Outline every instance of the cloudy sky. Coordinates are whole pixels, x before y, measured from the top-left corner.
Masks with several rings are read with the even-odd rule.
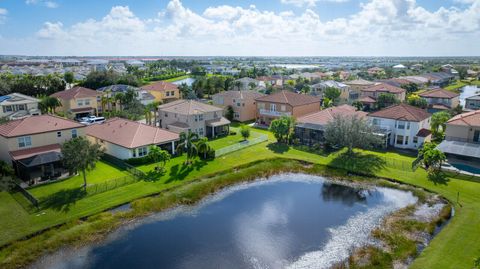
[[[124,55],[141,56],[145,55],[174,56],[204,55],[303,56],[435,56],[480,55],[480,0],[236,0],[81,0],[0,0],[0,54],[53,55]]]

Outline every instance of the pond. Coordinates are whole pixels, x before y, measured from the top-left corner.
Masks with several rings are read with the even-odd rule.
[[[195,79],[190,77],[188,78],[183,79],[173,82],[172,83],[176,85],[180,85],[184,83],[188,85],[189,86],[191,86],[195,81]]]
[[[329,268],[333,263],[346,259],[350,249],[371,242],[370,232],[374,227],[378,226],[385,215],[416,202],[417,198],[409,192],[380,187],[365,189],[334,183],[321,177],[302,174],[283,174],[274,176],[267,180],[244,184],[232,187],[206,199],[196,206],[182,207],[155,215],[130,226],[122,228],[110,236],[104,243],[69,251],[65,250],[44,258],[35,264],[33,268],[248,268]]]
[[[460,89],[461,91],[459,99],[460,99],[460,103],[464,108],[465,106],[465,99],[472,96],[479,94],[480,94],[480,89],[478,86],[472,85],[467,85],[469,86],[465,86]]]

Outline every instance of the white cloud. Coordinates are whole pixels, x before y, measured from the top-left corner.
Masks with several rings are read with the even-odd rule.
[[[7,9],[1,8],[0,9],[0,24],[4,24],[6,20],[8,12]]]
[[[282,4],[288,4],[293,5],[299,7],[307,6],[310,7],[316,6],[317,2],[325,2],[342,3],[350,1],[348,0],[280,0]]]
[[[259,9],[254,6],[244,7],[225,5],[210,7],[199,14],[184,6],[180,0],[171,0],[159,14],[152,18],[139,18],[126,6],[115,6],[101,20],[90,19],[68,26],[58,22],[46,22],[34,37],[12,40],[6,38],[0,39],[0,50],[10,53],[76,55],[330,55],[479,55],[478,37],[480,33],[480,0],[473,1],[463,7],[440,8],[434,11],[430,11],[421,6],[414,0],[371,0],[361,5],[359,12],[353,15],[325,21],[313,10],[307,9],[298,15],[291,11],[277,12]]]
[[[24,2],[28,5],[40,5],[44,6],[48,8],[57,8],[59,6],[57,2],[46,0],[27,0]]]

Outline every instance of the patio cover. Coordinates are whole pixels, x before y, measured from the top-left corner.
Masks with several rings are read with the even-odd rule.
[[[13,160],[20,160],[35,156],[43,153],[52,152],[60,152],[62,147],[58,144],[52,144],[50,145],[43,146],[31,148],[18,150],[14,151],[11,151],[10,154]]]
[[[215,127],[227,125],[231,123],[229,120],[224,117],[220,117],[222,118],[211,120],[207,120],[206,123],[207,126]]]
[[[54,162],[61,161],[62,157],[61,153],[59,152],[51,151],[53,152],[42,153],[35,156],[24,159],[17,161],[19,162],[24,166],[30,168],[30,167],[34,167],[46,164],[49,164]]]
[[[472,157],[476,158],[480,158],[480,144],[469,143],[465,142],[453,141],[444,141],[436,148],[443,152],[448,154],[452,154],[462,156]]]

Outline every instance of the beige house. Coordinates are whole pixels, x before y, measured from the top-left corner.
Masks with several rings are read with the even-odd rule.
[[[64,115],[71,114],[75,118],[80,118],[85,116],[94,115],[98,115],[99,110],[101,110],[101,106],[100,101],[101,97],[101,93],[94,90],[78,86],[74,87],[74,88],[52,94],[51,96],[59,99],[62,105],[61,107],[57,108],[57,111],[63,111]]]
[[[176,133],[137,122],[119,118],[112,118],[101,124],[86,126],[86,135],[89,140],[100,145],[105,149],[105,153],[123,160],[134,158],[139,158],[147,156],[149,152],[150,146],[157,146],[168,151],[172,154],[175,154],[176,143],[179,139],[179,135]]]
[[[64,142],[76,137],[85,135],[85,126],[76,122],[55,116],[49,115],[39,115],[12,121],[0,125],[0,159],[8,163],[12,163],[18,176],[25,181],[45,180],[59,177],[65,172],[62,166],[60,152],[61,146]]]
[[[149,93],[155,97],[155,101],[166,103],[180,99],[180,94],[178,86],[175,84],[163,81],[160,81],[140,87],[145,90]]]
[[[271,121],[282,116],[291,116],[295,118],[311,113],[315,112],[320,110],[320,98],[308,95],[299,94],[288,91],[280,91],[280,92],[265,96],[256,99],[257,105],[257,117],[256,122],[260,125],[270,125]]]
[[[223,109],[218,107],[192,100],[178,100],[166,104],[160,105],[158,108],[159,119],[161,128],[167,129],[176,133],[187,132],[193,132],[197,134],[201,137],[205,136],[211,138],[228,134],[230,121],[223,117]]]
[[[446,123],[445,140],[437,147],[444,153],[464,158],[475,158],[480,159],[480,110],[469,112],[455,116]]]
[[[212,96],[213,104],[217,106],[221,107],[225,109],[229,106],[231,106],[234,112],[234,119],[241,122],[252,120],[256,119],[256,103],[255,99],[264,96],[263,94],[248,90],[244,91],[226,91],[218,93]]]
[[[460,104],[459,97],[457,93],[440,88],[435,88],[437,89],[429,90],[418,95],[426,100],[428,104],[430,109],[434,112],[441,110],[448,110],[456,107]]]
[[[10,120],[14,120],[35,115],[40,115],[41,113],[38,105],[39,105],[40,100],[29,96],[18,93],[11,93],[11,94],[0,97],[0,118],[6,118]]]
[[[376,99],[382,94],[393,94],[398,100],[402,102],[405,101],[406,95],[406,90],[402,88],[398,87],[385,83],[377,83],[375,85],[361,90],[361,97],[369,97],[375,99]]]

